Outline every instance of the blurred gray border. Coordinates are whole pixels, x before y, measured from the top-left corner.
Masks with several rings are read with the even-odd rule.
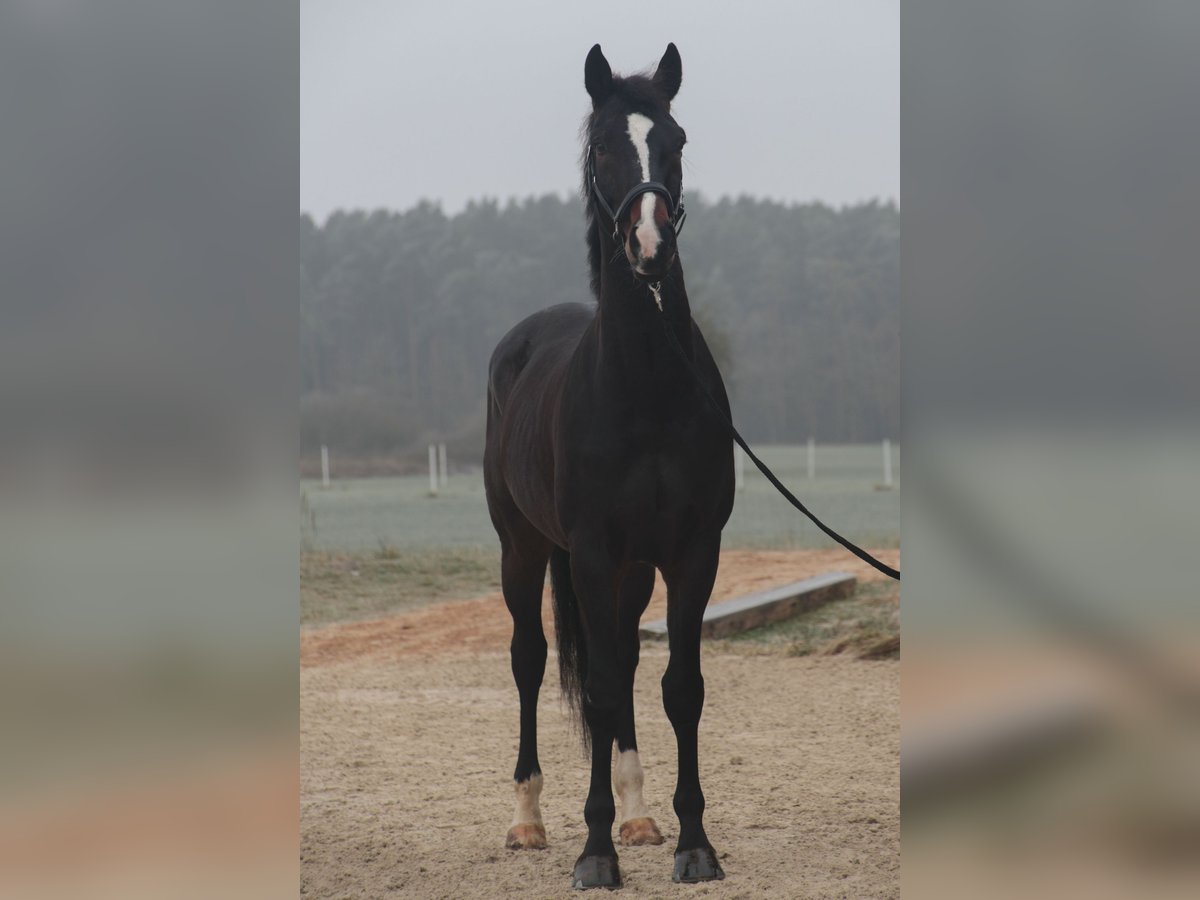
[[[904,415],[903,648],[904,890],[916,896],[1063,896],[1066,888],[1121,882],[1143,897],[1196,882],[1194,822],[1200,821],[1200,799],[1179,786],[1194,782],[1199,633],[1195,570],[1199,500],[1200,310],[1200,114],[1200,5],[1184,1],[1132,3],[1086,0],[1019,0],[1005,3],[905,0],[902,13],[902,238]]]
[[[204,854],[206,828],[228,829],[220,804],[249,770],[264,787],[293,771],[298,719],[298,577],[296,561],[298,92],[299,11],[294,1],[161,2],[157,0],[15,0],[0,11],[0,422],[0,699],[6,737],[0,744],[0,811],[26,810],[30,847],[55,829],[38,805],[55,791],[71,821],[106,821],[107,791],[136,804],[217,779],[202,795],[219,801],[205,823],[180,809],[177,843]],[[139,848],[114,836],[110,859],[94,860],[58,843],[52,877],[73,896],[94,876],[112,888],[140,881],[145,895],[167,896],[174,866],[195,866],[231,882],[223,896],[245,895],[238,871],[260,879],[253,896],[295,896],[297,855],[285,834],[249,837],[241,869],[184,857],[157,870]]]

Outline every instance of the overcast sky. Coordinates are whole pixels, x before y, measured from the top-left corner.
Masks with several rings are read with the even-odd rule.
[[[672,110],[690,136],[685,158],[685,190],[701,190],[710,198],[738,194],[840,205],[873,198],[899,199],[899,0],[801,0],[758,2],[511,0],[493,3],[452,0],[301,0],[301,208],[320,219],[339,208],[408,208],[422,198],[436,199],[451,213],[473,198],[575,193],[578,181],[579,125],[590,103],[583,86],[583,59],[597,41],[617,74],[654,67],[669,41],[677,43],[683,62],[683,84]]]

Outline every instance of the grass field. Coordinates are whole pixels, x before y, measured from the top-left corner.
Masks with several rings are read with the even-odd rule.
[[[487,514],[481,475],[476,471],[455,473],[438,497],[429,497],[427,476],[335,480],[327,490],[311,479],[301,482],[301,622],[307,625],[390,614],[442,600],[465,599],[499,589],[499,546]],[[816,479],[808,480],[805,447],[765,447],[759,454],[789,487],[833,528],[866,547],[898,547],[900,519],[899,490],[877,490],[882,477],[882,451],[877,445],[818,447]],[[828,547],[833,544],[799,513],[747,462],[745,486],[736,496],[734,513],[724,532],[725,549],[796,549]],[[768,636],[750,633],[746,649],[763,640],[786,643],[786,652],[798,655],[823,651],[841,635],[856,634],[855,652],[869,653],[892,633],[895,600],[876,603],[868,597],[845,601],[814,617],[803,617],[802,631],[771,629]],[[894,472],[898,484],[898,459],[893,456]]]
[[[314,551],[302,553],[300,563],[301,602],[301,625],[374,617],[420,607],[438,601],[463,599],[500,589],[499,548],[456,548],[403,550],[387,548],[368,553],[333,553]]]
[[[481,475],[476,471],[455,473],[436,498],[428,496],[428,480],[425,476],[334,480],[329,489],[323,489],[318,481],[304,480],[301,484],[301,549],[334,553],[406,554],[419,550],[454,548],[488,550],[498,546],[487,512]],[[897,490],[878,490],[882,477],[882,450],[875,444],[817,446],[815,479],[808,480],[804,446],[767,446],[756,451],[785,484],[825,522],[851,540],[868,547],[895,547],[900,541],[899,453],[894,452],[893,464]],[[828,546],[831,542],[776,491],[748,460],[744,487],[736,496],[734,512],[724,532],[725,548],[789,549]]]

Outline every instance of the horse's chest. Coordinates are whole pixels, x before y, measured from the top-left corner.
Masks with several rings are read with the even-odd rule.
[[[594,470],[593,501],[610,523],[617,524],[631,533],[662,534],[712,517],[720,507],[723,460],[719,449],[704,441],[660,437],[640,442],[635,435],[628,439],[623,450],[608,457],[605,471]]]
[[[641,558],[654,558],[682,544],[693,531],[721,529],[732,505],[732,445],[702,408],[690,413],[676,407],[648,414],[650,397],[640,404],[593,404],[591,415],[580,415],[578,405],[565,417],[556,474],[556,492],[560,520],[568,533],[604,534],[611,546],[624,545],[625,551]]]
[[[702,481],[691,461],[684,454],[659,451],[631,457],[624,472],[619,474],[613,495],[616,505],[636,515],[646,516],[670,514],[684,511],[699,489]]]

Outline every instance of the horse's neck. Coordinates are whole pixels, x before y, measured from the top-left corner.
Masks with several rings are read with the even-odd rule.
[[[658,294],[662,304],[661,311],[648,284],[634,277],[622,253],[616,261],[607,264],[601,275],[599,307],[601,354],[606,365],[623,368],[648,366],[661,372],[676,352],[670,345],[664,332],[664,325],[673,332],[676,340],[689,359],[693,357],[692,318],[680,261],[676,259],[667,275],[661,280]],[[607,246],[604,260],[612,259],[614,249]]]

